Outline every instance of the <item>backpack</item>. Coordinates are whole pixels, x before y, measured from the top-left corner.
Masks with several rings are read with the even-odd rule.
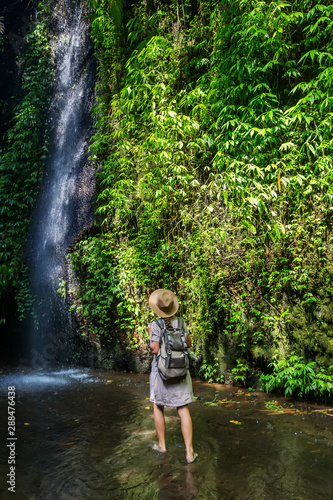
[[[156,319],[157,322],[161,329],[161,336],[160,349],[157,356],[158,362],[158,369],[161,377],[164,381],[171,382],[179,382],[185,378],[188,370],[189,364],[186,339],[183,328],[183,322],[182,318],[177,318],[178,323],[175,328],[166,328],[163,319]]]

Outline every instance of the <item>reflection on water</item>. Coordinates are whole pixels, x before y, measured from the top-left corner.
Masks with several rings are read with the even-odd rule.
[[[77,500],[132,499],[185,500],[198,499],[231,500],[292,499],[301,500],[332,499],[333,485],[331,477],[333,462],[332,437],[333,418],[320,412],[309,413],[296,404],[298,412],[293,414],[270,411],[265,408],[265,401],[275,399],[264,394],[250,395],[234,393],[235,388],[194,381],[194,391],[198,399],[191,406],[194,428],[195,449],[199,454],[198,460],[191,465],[186,465],[184,446],[176,409],[166,409],[167,438],[168,453],[161,455],[149,446],[156,441],[151,404],[149,398],[148,376],[73,369],[58,372],[0,375],[0,404],[1,443],[7,443],[7,386],[16,386],[16,498],[23,500]],[[0,474],[0,496],[4,499],[14,497],[7,491],[6,478],[8,471],[6,444],[1,449]],[[218,406],[209,406],[204,404],[215,399],[216,390]]]

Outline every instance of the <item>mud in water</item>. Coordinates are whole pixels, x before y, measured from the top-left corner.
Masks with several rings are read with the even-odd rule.
[[[210,499],[215,500],[281,499],[312,500],[333,498],[333,458],[332,439],[333,419],[330,412],[324,413],[325,408],[260,393],[240,393],[238,388],[194,381],[194,392],[197,399],[191,406],[194,429],[194,445],[200,457],[191,465],[186,464],[184,446],[177,413],[175,409],[166,409],[167,439],[168,452],[164,455],[152,450],[150,446],[156,442],[152,408],[149,398],[148,376],[74,369],[54,372],[0,374],[0,433],[1,441],[0,464],[0,498],[24,500],[99,500],[109,499],[172,500]],[[7,389],[15,385],[15,494],[8,491],[9,458],[8,435],[8,406]]]

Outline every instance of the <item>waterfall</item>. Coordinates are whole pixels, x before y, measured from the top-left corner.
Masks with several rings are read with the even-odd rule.
[[[28,248],[31,286],[36,305],[34,319],[31,326],[30,360],[33,368],[43,368],[56,362],[70,362],[71,350],[68,344],[75,328],[75,323],[66,300],[64,290],[68,272],[66,257],[69,247],[81,232],[93,225],[94,169],[88,159],[88,147],[92,128],[91,109],[95,80],[95,67],[89,35],[89,26],[84,13],[84,2],[65,0],[58,4],[53,25],[54,35],[51,42],[56,65],[55,88],[49,112],[49,122],[51,131],[50,150],[43,181],[34,213],[28,240]]]

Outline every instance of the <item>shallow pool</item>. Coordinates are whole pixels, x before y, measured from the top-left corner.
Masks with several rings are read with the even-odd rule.
[[[156,442],[152,406],[149,400],[148,375],[86,370],[76,368],[51,372],[9,373],[0,375],[0,422],[1,426],[0,479],[0,499],[41,500],[95,500],[114,499],[157,500],[187,499],[246,500],[279,499],[316,500],[333,498],[333,457],[332,440],[333,418],[329,407],[312,405],[260,393],[249,393],[234,387],[194,381],[194,392],[197,399],[191,406],[194,429],[194,447],[200,457],[191,465],[186,464],[184,446],[177,413],[175,409],[166,409],[167,439],[168,452],[164,455],[152,450],[151,445]],[[8,434],[8,387],[15,387],[15,443]],[[8,491],[10,467],[7,460],[15,458],[15,496]],[[7,443],[14,443],[15,447],[9,448]]]

